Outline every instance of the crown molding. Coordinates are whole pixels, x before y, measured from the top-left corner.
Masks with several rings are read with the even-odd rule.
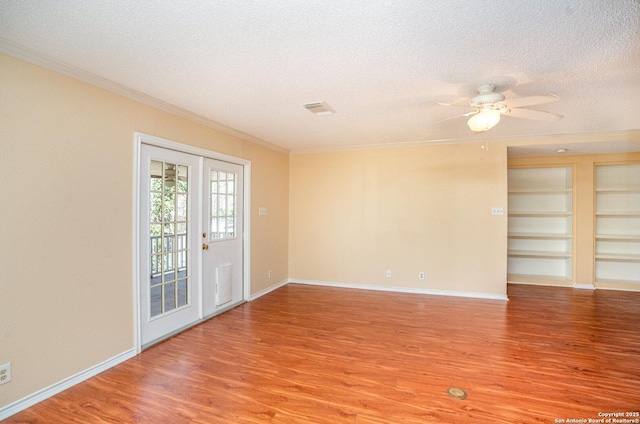
[[[408,142],[336,146],[291,150],[290,154],[293,155],[335,152],[410,147],[461,144],[470,144],[475,143],[482,144],[496,142],[504,143],[508,146],[537,145],[564,143],[613,142],[618,141],[640,141],[640,129],[600,132],[593,132],[562,134],[550,134],[519,136],[486,137],[480,138],[476,137],[460,139],[442,139]]]
[[[346,151],[368,150],[410,147],[430,146],[448,144],[466,144],[475,143],[479,141],[478,139],[467,138],[463,139],[441,139],[421,141],[397,142],[388,143],[368,144],[354,145],[334,146],[300,149],[294,149],[289,153],[292,155],[335,152]],[[485,138],[482,142],[487,142]]]
[[[174,115],[214,129],[221,132],[281,153],[290,154],[289,150],[243,132],[227,126],[169,103],[94,74],[61,62],[35,51],[26,48],[0,37],[0,52],[27,62],[111,92]]]
[[[588,132],[563,134],[554,134],[539,136],[524,136],[507,138],[503,141],[507,142],[508,146],[516,146],[525,144],[530,145],[539,145],[561,143],[577,143],[600,142],[631,141],[635,141],[640,140],[640,129],[628,129],[630,130],[607,131]]]

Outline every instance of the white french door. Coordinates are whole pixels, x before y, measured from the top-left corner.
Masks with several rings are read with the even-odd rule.
[[[140,220],[139,231],[140,285],[139,304],[141,343],[145,345],[189,325],[202,317],[201,306],[199,236],[201,210],[199,198],[201,187],[201,159],[197,156],[142,144],[141,149],[140,172]]]
[[[141,348],[159,341],[208,317],[242,303],[248,296],[248,272],[244,266],[248,254],[245,250],[244,175],[246,166],[202,156],[207,151],[183,152],[161,146],[170,142],[144,136],[161,145],[144,145],[142,136],[138,136],[140,147],[138,187],[139,200],[138,239],[138,343]]]
[[[243,236],[244,232],[243,221],[243,167],[237,164],[211,159],[204,159],[204,203],[202,232],[203,254],[202,258],[203,266],[203,299],[204,315],[208,316],[220,310],[229,308],[243,301]]]

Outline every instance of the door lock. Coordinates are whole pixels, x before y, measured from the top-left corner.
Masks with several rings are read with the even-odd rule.
[[[203,250],[207,250],[209,249],[209,245],[208,244],[204,244],[203,242],[202,247]]]
[[[207,234],[206,232],[203,232],[202,235],[203,238],[206,238]]]

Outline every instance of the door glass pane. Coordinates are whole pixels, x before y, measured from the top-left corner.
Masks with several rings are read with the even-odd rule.
[[[178,297],[177,307],[185,306],[187,303],[187,280],[185,279],[182,279],[178,280],[178,292],[177,290]]]
[[[210,226],[209,230],[210,236],[210,240],[220,240],[236,237],[236,229],[237,219],[235,210],[236,198],[235,199],[237,187],[236,186],[237,178],[236,173],[216,170],[210,171],[210,189],[211,193],[210,216]]]
[[[153,223],[161,222],[162,220],[161,214],[162,208],[162,194],[157,192],[152,192],[150,195],[150,222]]]
[[[188,190],[187,180],[188,174],[188,167],[184,165],[178,165],[177,168],[177,191],[180,193],[186,193]]]
[[[158,315],[162,313],[162,303],[161,305],[162,297],[162,285],[156,285],[151,287],[150,292],[150,296],[151,300],[150,305],[150,313],[152,317]]]
[[[187,194],[178,194],[177,196],[175,216],[177,222],[185,222],[187,219]]]
[[[183,165],[152,160],[151,167],[149,235],[150,239],[150,316],[155,317],[189,304],[189,297],[190,277],[187,269],[188,247],[188,209],[190,192],[188,183],[189,179],[189,168]]]
[[[175,281],[164,284],[164,312],[171,311],[177,307],[176,303],[175,288],[176,286]]]
[[[163,210],[162,218],[162,222],[174,222],[175,212],[175,196],[173,193],[169,193],[165,192],[163,196],[163,205],[162,212]]]

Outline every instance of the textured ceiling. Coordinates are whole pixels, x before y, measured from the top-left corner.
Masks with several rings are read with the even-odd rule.
[[[633,0],[392,0],[345,1],[286,0],[270,1],[250,0],[219,1],[197,0],[46,0],[0,0],[0,46],[18,46],[42,58],[85,74],[92,74],[185,110],[254,138],[294,151],[396,143],[534,136],[635,130],[640,129],[640,2]],[[540,122],[507,117],[489,132],[473,136],[462,117],[440,122],[472,109],[438,106],[437,102],[464,102],[483,83],[494,83],[507,98],[553,93],[562,100],[532,108],[565,115],[560,122]],[[337,113],[330,116],[315,116],[301,105],[319,101],[326,101]]]

